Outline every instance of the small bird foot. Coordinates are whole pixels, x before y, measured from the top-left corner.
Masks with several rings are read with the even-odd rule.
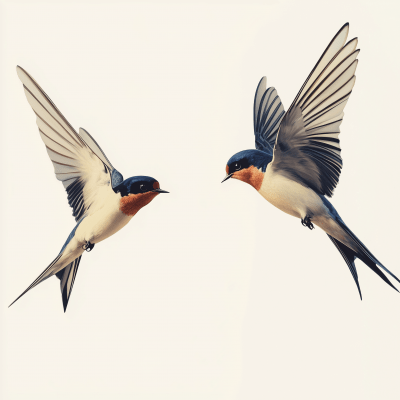
[[[94,248],[95,244],[93,244],[89,241],[87,242],[85,242],[87,243],[83,245],[82,248],[88,252],[89,252]]]
[[[314,225],[313,225],[309,216],[308,215],[303,219],[301,219],[301,221],[302,225],[307,227],[311,230],[314,229]]]

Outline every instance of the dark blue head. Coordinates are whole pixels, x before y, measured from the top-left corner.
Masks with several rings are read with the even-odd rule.
[[[129,196],[127,195],[131,194],[141,194],[150,192],[155,193],[169,193],[160,189],[159,182],[155,179],[151,177],[145,176],[134,176],[136,177],[131,177],[125,180],[120,184],[113,189],[117,193],[121,193],[121,197]]]
[[[230,158],[227,164],[228,169],[227,170],[227,174],[233,173],[242,169],[245,169],[253,166],[265,172],[268,165],[272,161],[272,156],[262,151],[258,150],[245,150],[237,153]]]
[[[114,192],[122,194],[119,203],[119,208],[122,213],[129,216],[133,216],[142,208],[148,204],[160,193],[169,193],[160,189],[159,182],[152,177],[142,176],[136,176],[127,179],[114,188]]]
[[[268,165],[272,160],[272,155],[259,150],[244,150],[233,155],[229,160],[226,167],[226,171],[227,175],[223,181],[224,181],[230,178],[238,179],[250,184],[258,190],[261,186],[265,171]]]

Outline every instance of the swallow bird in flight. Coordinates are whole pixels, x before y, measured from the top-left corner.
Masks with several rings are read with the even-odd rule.
[[[78,134],[38,84],[25,70],[18,66],[17,73],[22,82],[27,99],[35,114],[40,134],[53,165],[56,176],[63,184],[67,192],[69,205],[73,208],[73,215],[77,223],[56,258],[39,276],[12,304],[28,291],[55,274],[60,281],[64,311],[66,310],[83,252],[92,250],[94,245],[113,235],[125,226],[140,209],[148,204],[160,193],[169,193],[160,189],[159,181],[149,176],[136,176],[123,180],[123,176],[114,168],[100,147],[90,134],[81,128]]]
[[[346,225],[332,205],[325,196],[331,197],[338,182],[342,166],[339,139],[340,127],[343,117],[343,110],[349,98],[355,82],[355,72],[358,61],[357,37],[346,43],[349,27],[348,22],[339,31],[332,40],[309,75],[286,113],[275,88],[266,88],[266,77],[262,78],[257,88],[254,103],[254,126],[256,150],[246,150],[233,155],[229,160],[226,167],[227,175],[223,181],[232,178],[240,180],[251,185],[269,202],[284,212],[300,219],[303,226],[313,229],[315,224],[325,231],[346,262],[350,270],[362,299],[355,263],[356,258],[360,259],[389,285],[397,290],[381,270],[387,273],[399,282],[398,278],[380,263],[376,258]]]

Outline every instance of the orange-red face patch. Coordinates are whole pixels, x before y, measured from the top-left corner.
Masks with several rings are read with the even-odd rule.
[[[253,166],[248,167],[250,168],[243,169],[234,173],[232,177],[233,178],[240,180],[247,183],[251,185],[258,191],[261,187],[263,181],[264,175],[260,170]]]
[[[159,181],[158,183],[157,181],[153,183],[153,189],[159,189],[160,187]]]
[[[119,209],[125,214],[129,216],[133,216],[143,207],[150,203],[159,193],[155,192],[146,192],[148,193],[130,194],[125,196],[120,199],[120,205]]]
[[[226,165],[226,173],[228,176],[229,172],[229,167],[230,166]]]

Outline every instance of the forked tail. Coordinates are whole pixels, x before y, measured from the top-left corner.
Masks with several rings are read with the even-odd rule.
[[[57,264],[63,254],[64,253],[60,253],[53,261],[39,276],[28,288],[9,305],[9,307],[15,303],[19,299],[30,290],[45,280],[55,275],[60,279],[60,284],[62,296],[64,311],[65,312],[67,307],[75,279],[78,268],[80,262],[81,256],[80,256],[61,270],[57,271],[59,267]]]
[[[351,249],[339,241],[328,234],[328,236],[332,241],[341,254],[348,266],[359,291],[360,297],[362,300],[362,296],[358,279],[358,276],[355,264],[355,259],[358,258],[362,261],[373,271],[390,286],[397,291],[397,289],[390,281],[387,277],[381,270],[381,269],[390,275],[400,283],[400,280],[390,271],[380,263],[366,247],[353,233],[340,218],[336,218],[336,220],[341,227],[347,234],[349,238],[355,245],[358,251]]]
[[[57,270],[57,263],[60,259],[64,253],[60,253],[53,261],[39,276],[25,291],[12,302],[9,306],[10,307],[25,294],[40,283],[54,275],[56,270]]]
[[[66,311],[69,299],[71,294],[75,279],[78,269],[82,255],[81,255],[63,269],[55,274],[60,280],[60,286],[62,297],[64,312]]]

